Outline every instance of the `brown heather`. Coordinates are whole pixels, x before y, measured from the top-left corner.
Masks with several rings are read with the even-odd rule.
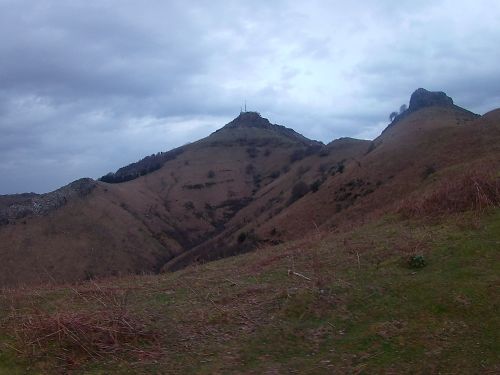
[[[466,172],[447,180],[441,182],[434,189],[420,197],[404,199],[397,211],[407,217],[417,217],[449,214],[470,211],[482,211],[491,207],[496,207],[500,205],[500,177],[490,172],[476,171],[472,172]]]

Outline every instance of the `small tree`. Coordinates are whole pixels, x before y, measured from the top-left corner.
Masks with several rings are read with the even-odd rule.
[[[394,120],[398,115],[398,113],[394,111],[393,113],[392,111],[389,117],[390,121],[393,122]]]
[[[399,110],[399,114],[401,114],[407,110],[407,106],[408,105],[405,104],[401,105]]]

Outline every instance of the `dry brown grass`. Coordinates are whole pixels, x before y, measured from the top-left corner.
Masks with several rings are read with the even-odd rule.
[[[89,356],[94,358],[112,354],[136,352],[134,344],[145,339],[149,340],[152,334],[146,330],[144,323],[130,315],[127,311],[113,309],[90,312],[59,312],[54,314],[38,311],[24,316],[16,321],[14,331],[22,343],[21,351],[37,355],[43,354],[47,346],[55,345],[62,349],[59,353],[70,353],[71,357]],[[66,354],[66,360],[71,358]],[[142,352],[136,354],[147,354]]]
[[[449,180],[444,181],[429,193],[420,198],[408,198],[402,201],[397,211],[407,217],[413,217],[432,216],[470,211],[482,211],[490,207],[495,207],[500,205],[500,178],[488,172],[477,171],[479,172],[467,172],[460,175]]]
[[[100,287],[96,282],[81,288],[71,288],[71,299],[75,306],[84,306],[78,309],[52,305],[49,301],[41,308],[38,300],[44,300],[43,295],[35,291],[29,304],[21,305],[19,301],[26,301],[26,295],[13,291],[10,297],[10,312],[3,324],[14,339],[15,344],[9,346],[25,358],[42,358],[57,352],[57,360],[63,367],[76,366],[91,359],[127,357],[133,361],[142,361],[156,358],[162,354],[158,339],[158,335],[152,328],[153,317],[144,312],[135,315],[127,305],[126,291],[116,288],[112,291]]]

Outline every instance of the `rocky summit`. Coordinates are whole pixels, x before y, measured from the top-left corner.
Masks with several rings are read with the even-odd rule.
[[[237,117],[225,126],[227,128],[250,127],[251,128],[271,128],[272,125],[267,118],[263,118],[258,112],[241,112],[238,117]]]
[[[438,92],[432,92],[422,88],[419,88],[411,95],[409,107],[409,111],[412,112],[426,107],[437,106],[450,106],[454,104],[452,98],[446,95],[446,93],[440,91]]]

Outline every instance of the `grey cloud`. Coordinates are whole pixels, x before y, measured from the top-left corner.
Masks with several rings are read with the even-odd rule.
[[[96,177],[152,153],[169,149],[206,135],[238,114],[240,106],[246,98],[250,109],[259,111],[273,122],[292,127],[307,136],[328,142],[341,136],[374,136],[383,127],[388,113],[408,101],[410,93],[418,87],[447,91],[458,104],[482,113],[497,106],[500,93],[497,43],[500,35],[496,20],[500,17],[500,5],[492,0],[476,2],[442,0],[413,3],[411,8],[397,0],[350,2],[313,0],[309,2],[221,1],[109,1],[0,0],[0,175],[0,194],[25,191],[48,191],[82,176]]]

